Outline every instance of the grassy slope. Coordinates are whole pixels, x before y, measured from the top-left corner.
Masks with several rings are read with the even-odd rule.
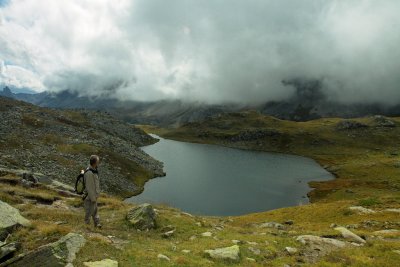
[[[0,199],[7,202],[20,209],[23,215],[33,222],[32,228],[20,228],[8,241],[17,240],[23,244],[22,251],[28,251],[53,241],[70,232],[82,233],[88,241],[78,254],[73,266],[83,266],[83,262],[100,260],[106,258],[118,260],[121,266],[226,266],[226,262],[215,262],[204,257],[203,249],[231,246],[234,239],[244,241],[241,247],[241,264],[228,264],[232,266],[281,266],[285,263],[294,266],[302,256],[290,256],[283,251],[286,246],[302,248],[294,238],[300,234],[337,235],[329,226],[331,222],[339,222],[345,224],[354,224],[365,220],[390,221],[396,220],[398,216],[391,213],[382,213],[371,216],[352,214],[346,211],[347,201],[341,202],[339,210],[336,203],[324,203],[284,209],[238,217],[221,218],[213,217],[193,217],[169,207],[157,206],[159,229],[147,232],[137,232],[126,223],[125,216],[127,212],[133,205],[124,203],[117,199],[104,195],[100,199],[100,213],[104,226],[100,231],[84,225],[82,203],[81,199],[63,197],[48,189],[40,187],[28,189],[8,183],[15,178],[9,175],[0,178],[7,183],[1,183]],[[380,240],[369,241],[367,246],[360,248],[356,247],[335,252],[321,260],[316,266],[397,266],[400,256],[391,251],[399,247],[399,243]],[[257,228],[251,224],[267,221],[283,221],[293,219],[295,224],[284,231]],[[162,226],[173,225],[178,229],[173,239],[164,239],[160,237]],[[116,248],[106,236],[113,236],[122,245],[122,249]],[[380,229],[379,227],[366,230],[355,230],[357,234],[369,236],[371,231]],[[164,262],[157,259],[159,252],[171,258],[171,262]],[[199,236],[205,231],[212,231],[217,239]],[[255,255],[249,251],[250,246],[261,250],[261,255]],[[247,261],[246,257],[256,258],[257,264]],[[26,202],[27,197],[31,200],[38,200],[37,204]],[[215,225],[224,225],[223,230],[216,230]],[[190,254],[181,253],[183,249],[191,250]],[[192,235],[198,236],[195,240],[189,240]],[[246,241],[259,243],[249,245]],[[53,205],[47,205],[56,199]]]

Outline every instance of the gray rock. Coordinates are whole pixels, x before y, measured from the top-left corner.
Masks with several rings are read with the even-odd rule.
[[[165,255],[161,254],[158,254],[157,257],[158,259],[166,261],[170,261],[170,258]]]
[[[376,126],[383,127],[396,127],[396,126],[395,122],[384,116],[378,115],[377,115],[373,117],[373,120]]]
[[[305,256],[305,261],[314,263],[314,262],[318,261],[318,258],[326,255],[333,251],[346,247],[346,243],[345,242],[329,238],[324,238],[316,236],[309,235],[298,236],[297,241],[301,242],[305,247],[301,254]]]
[[[25,218],[20,214],[19,210],[0,200],[0,240],[4,240],[9,233],[10,233],[15,229],[20,226],[24,226],[29,227],[30,225],[30,221]]]
[[[285,226],[279,223],[275,222],[266,222],[259,225],[260,228],[275,228],[281,230],[285,228]]]
[[[201,234],[203,237],[212,237],[213,234],[210,232],[205,232]]]
[[[400,213],[400,209],[393,208],[389,208],[389,209],[384,210],[388,212]]]
[[[342,120],[336,124],[336,129],[339,130],[351,130],[360,129],[368,127],[367,125],[356,121],[350,120]]]
[[[175,231],[176,230],[170,230],[172,231],[168,231],[161,234],[163,235],[160,235],[164,238],[170,238],[174,235]]]
[[[388,230],[384,230],[374,231],[373,234],[378,235],[386,235],[399,234],[400,232],[400,230],[394,229],[386,229]]]
[[[341,233],[342,237],[351,241],[353,241],[357,243],[366,243],[366,241],[360,237],[349,230],[343,227],[337,227],[333,229]]]
[[[372,214],[377,212],[371,209],[365,208],[361,206],[353,206],[348,208],[351,209],[349,210],[355,211],[361,214]]]
[[[15,261],[11,262],[8,266],[13,267],[19,267],[32,266],[34,263],[34,266],[49,267],[63,267],[69,264],[72,264],[76,257],[76,253],[79,252],[80,248],[83,247],[86,241],[82,235],[74,233],[70,233],[55,242],[45,245],[37,249],[26,254],[19,258]]]
[[[297,253],[298,252],[297,248],[289,247],[285,247],[285,251],[290,255],[293,255]]]
[[[235,262],[239,262],[240,260],[240,249],[238,245],[234,245],[230,247],[220,248],[219,248],[212,250],[205,250],[204,252],[205,254],[213,259],[221,260],[225,260]]]
[[[334,247],[338,248],[342,248],[346,246],[346,243],[342,241],[330,238],[323,238],[318,236],[308,235],[301,235],[303,236],[298,236],[296,240],[303,244],[304,245],[312,245],[323,246],[325,245]]]
[[[127,219],[134,228],[141,230],[147,230],[156,228],[156,214],[152,206],[152,205],[146,203],[141,205],[140,205],[130,210],[127,215]]]
[[[105,260],[89,262],[85,262],[82,264],[86,267],[118,267],[118,262],[114,260],[108,259],[103,259]]]
[[[10,243],[4,243],[0,242],[0,262],[4,261],[4,259],[9,257],[11,256],[19,249],[20,245],[19,243],[14,243],[16,242]]]
[[[260,255],[261,254],[261,250],[257,248],[252,247],[248,247],[248,250],[254,254],[256,255]]]

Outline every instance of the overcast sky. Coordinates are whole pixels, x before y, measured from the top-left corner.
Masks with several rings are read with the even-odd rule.
[[[212,102],[260,102],[283,99],[293,93],[293,88],[283,86],[281,80],[290,78],[321,79],[324,89],[330,97],[347,102],[382,102],[391,104],[400,102],[400,0],[369,1],[363,0],[330,1],[326,0],[132,0],[70,0],[66,1],[44,0],[0,0],[0,82],[20,87],[28,87],[37,91],[70,89],[84,94],[97,95],[107,92],[122,99],[151,100],[174,98]]]

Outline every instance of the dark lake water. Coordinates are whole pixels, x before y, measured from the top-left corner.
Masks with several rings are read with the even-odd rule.
[[[166,177],[156,178],[147,182],[143,193],[127,200],[136,203],[144,203],[167,204],[193,214],[202,215],[216,215],[221,216],[246,214],[308,203],[306,196],[310,189],[306,182],[315,180],[319,181],[333,179],[332,175],[311,159],[297,156],[281,154],[249,151],[234,149],[212,145],[196,144],[174,141],[160,138],[160,142],[142,149],[148,154],[164,163],[164,169],[167,173]]]

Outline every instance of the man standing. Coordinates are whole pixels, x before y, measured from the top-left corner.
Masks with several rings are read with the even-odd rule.
[[[98,214],[97,201],[100,194],[100,189],[98,172],[99,156],[93,154],[90,158],[90,165],[85,172],[84,177],[86,194],[85,195],[84,205],[85,213],[85,223],[90,225],[90,218],[92,216],[95,227],[101,228],[100,219]]]

